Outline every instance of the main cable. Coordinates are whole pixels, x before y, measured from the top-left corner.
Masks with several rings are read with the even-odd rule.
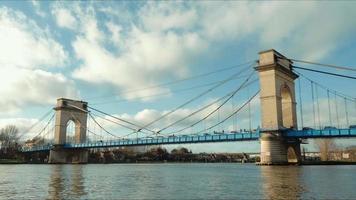
[[[93,113],[91,113],[91,114],[100,118],[107,121],[118,125],[131,130],[133,130],[131,131],[137,130],[133,128],[125,125],[123,124],[121,124],[112,120],[106,118],[97,114]]]
[[[339,65],[326,64],[318,63],[309,61],[294,59],[288,59],[295,62],[296,62],[309,64],[322,66],[327,67],[339,69],[345,70],[352,71],[356,72],[356,68],[354,67],[338,66]]]
[[[327,87],[313,80],[302,73],[301,73],[297,71],[295,71],[298,75],[302,77],[311,82],[312,82],[325,90],[328,90],[334,93],[338,96],[343,98],[346,97],[351,101],[356,101],[356,97],[353,97],[337,91]]]
[[[89,115],[96,124],[103,130],[108,134],[112,136],[120,139],[120,137],[113,134],[108,131],[98,123],[95,119],[91,114],[90,112]]]
[[[293,68],[305,70],[314,72],[321,73],[329,75],[341,77],[345,78],[354,79],[356,80],[356,77],[352,76],[345,75],[339,74],[328,72],[323,71],[319,70],[317,70],[306,68],[301,67],[293,66]]]
[[[20,139],[21,138],[36,126],[42,121],[50,115],[53,110],[52,109],[50,110],[41,117],[40,120],[39,120],[36,122],[22,133],[17,139]]]
[[[185,130],[189,128],[193,127],[197,124],[203,121],[209,117],[213,114],[223,106],[232,98],[236,95],[236,93],[246,86],[247,83],[253,74],[252,72],[251,74],[237,89],[227,95],[229,95],[229,97],[223,101],[220,105],[203,118],[192,124],[188,126],[173,132],[167,133],[169,134],[173,134],[184,131]],[[254,82],[258,80],[254,80],[249,83],[250,84]],[[219,101],[223,99],[224,98],[221,98],[217,100]],[[185,119],[191,116],[187,115],[189,116],[183,119]],[[166,129],[166,128],[162,129],[159,131]],[[169,127],[171,126],[166,126]],[[180,121],[182,121],[181,119]]]
[[[38,137],[48,126],[53,118],[54,118],[55,114],[53,114],[46,124],[44,128],[36,135],[32,138],[34,138]]]
[[[170,81],[163,83],[158,84],[142,88],[140,88],[129,90],[124,91],[120,93],[119,94],[123,94],[135,92],[150,89],[165,86],[175,84],[180,82],[194,79],[206,76],[217,73],[225,71],[232,69],[249,64],[256,62],[256,60],[251,60],[240,64],[228,67],[205,73],[196,75],[181,79]],[[87,99],[94,99],[106,97],[117,96],[118,94],[114,94],[116,95],[108,95],[97,97],[91,97]]]
[[[127,101],[143,99],[152,97],[163,96],[169,95],[173,93],[178,93],[191,90],[208,86],[218,83],[223,82],[221,81],[220,81],[209,82],[211,83],[202,84],[186,88],[183,88],[167,92],[156,93],[154,94],[138,97],[132,98],[127,99],[123,98],[120,99],[103,102],[91,103],[91,105],[99,105],[115,103],[119,102],[123,102]],[[245,77],[246,77],[246,75],[242,76],[241,76],[234,78],[237,79]]]
[[[209,128],[204,129],[196,133],[197,134],[207,130],[209,130],[223,123],[239,112],[240,112],[242,108],[243,108],[255,98],[260,91],[259,89],[252,97],[247,100],[249,101],[247,101],[241,106],[231,114],[224,119],[218,123],[214,125],[209,127]]]
[[[234,74],[228,78],[219,83],[211,88],[208,89],[201,93],[197,95],[191,99],[182,104],[170,111],[166,113],[152,121],[145,125],[136,131],[138,132],[142,131],[140,130],[147,127],[153,124],[178,110],[179,109],[185,106],[199,98],[212,91],[222,85],[228,82],[233,79],[236,75],[243,73],[244,71],[249,69],[250,68],[250,64],[249,66],[245,68]]]
[[[141,126],[128,121],[112,115],[97,109],[90,106],[87,107],[95,111],[105,115],[110,116],[110,117],[126,123],[142,129],[144,129],[150,132],[154,133],[155,132],[146,128],[141,128]]]

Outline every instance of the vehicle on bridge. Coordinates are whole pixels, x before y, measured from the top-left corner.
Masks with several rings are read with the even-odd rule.
[[[332,126],[326,126],[325,125],[324,130],[333,130],[338,129],[336,127]]]

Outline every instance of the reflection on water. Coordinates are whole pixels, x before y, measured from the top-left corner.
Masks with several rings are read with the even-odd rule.
[[[86,194],[85,191],[83,174],[82,170],[83,166],[81,165],[53,165],[51,171],[52,171],[49,184],[48,191],[48,199],[77,199],[81,197]]]
[[[82,170],[83,165],[74,165],[72,169],[72,179],[71,190],[72,196],[80,198],[78,197],[80,197],[86,194],[84,186],[84,180]]]
[[[355,187],[356,173],[356,165],[344,166],[257,166],[253,164],[217,163],[213,164],[146,164],[66,165],[0,165],[0,199],[119,199],[253,199],[356,199]]]
[[[304,191],[306,191],[300,179],[302,171],[301,172],[302,168],[297,166],[261,166],[261,175],[263,183],[262,185],[264,193],[266,199],[300,199]]]

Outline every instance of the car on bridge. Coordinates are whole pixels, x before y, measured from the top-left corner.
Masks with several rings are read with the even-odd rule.
[[[356,129],[356,125],[350,125],[349,128],[352,129]]]
[[[239,133],[236,131],[230,131],[230,133]]]
[[[325,125],[324,130],[333,130],[338,129],[336,127],[332,126],[326,126]]]
[[[303,127],[302,130],[315,130],[313,128],[309,127]]]

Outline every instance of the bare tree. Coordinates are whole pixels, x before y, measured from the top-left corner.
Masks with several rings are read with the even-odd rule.
[[[1,129],[0,134],[0,140],[2,149],[4,147],[6,148],[13,147],[18,144],[18,138],[19,140],[18,133],[18,128],[14,125],[7,125],[7,126]]]
[[[332,139],[319,139],[315,141],[317,142],[316,143],[317,147],[318,148],[320,153],[320,157],[322,161],[328,161],[330,158],[330,152],[335,150],[336,149],[336,145],[334,140]]]

